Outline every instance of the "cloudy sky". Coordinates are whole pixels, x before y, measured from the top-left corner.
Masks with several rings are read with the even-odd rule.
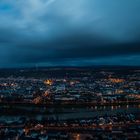
[[[69,66],[104,65],[140,65],[140,0],[0,0],[0,67],[11,67],[36,66],[34,65],[43,66],[62,66],[66,65]]]

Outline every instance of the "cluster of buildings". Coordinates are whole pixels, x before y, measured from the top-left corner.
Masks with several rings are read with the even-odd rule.
[[[62,102],[77,102],[81,103],[86,102],[103,102],[101,103],[120,101],[135,101],[140,99],[139,92],[140,94],[140,76],[136,73],[125,75],[117,75],[113,72],[109,72],[101,71],[94,73],[96,74],[91,74],[93,73],[89,71],[84,73],[81,73],[81,76],[77,75],[71,76],[59,77],[44,78],[46,77],[40,78],[32,78],[16,77],[0,78],[0,102],[13,101],[18,102],[16,101],[39,104],[37,103]]]
[[[86,140],[86,138],[91,138],[89,139],[91,140],[95,139],[100,140],[98,139],[104,138],[108,140],[115,138],[116,140],[119,139],[131,139],[139,139],[140,137],[139,132],[140,134],[140,121],[138,117],[133,114],[120,113],[115,115],[111,115],[97,116],[92,118],[84,119],[59,120],[52,118],[46,118],[39,120],[31,119],[23,117],[19,118],[15,121],[16,120],[6,121],[0,122],[0,139],[7,140],[7,139],[14,140],[59,140],[57,139],[64,140],[72,140],[70,139],[77,140],[78,137],[81,140],[85,137],[83,140]]]
[[[96,71],[90,70],[75,70],[71,72],[66,71],[63,75],[63,71],[56,71],[59,73],[54,75],[49,71],[50,76],[42,76],[38,75],[38,71],[34,71],[36,76],[16,76],[0,77],[0,139],[5,140],[99,140],[103,139],[108,140],[122,140],[140,139],[140,118],[139,114],[140,100],[140,72],[134,70],[125,74],[121,72],[110,70],[100,70]],[[16,119],[12,119],[14,115]],[[33,72],[31,70],[29,74]]]

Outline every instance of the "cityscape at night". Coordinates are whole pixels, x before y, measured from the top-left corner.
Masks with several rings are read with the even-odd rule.
[[[0,0],[0,140],[140,140],[140,0]]]
[[[5,69],[1,70],[0,87],[1,88],[0,95],[0,129],[1,127],[0,135],[2,139],[7,138],[23,140],[28,139],[45,140],[49,139],[54,140],[60,139],[64,140],[71,139],[79,140],[88,139],[139,139],[140,137],[140,86],[140,71],[139,67],[68,67],[56,68],[22,69]]]

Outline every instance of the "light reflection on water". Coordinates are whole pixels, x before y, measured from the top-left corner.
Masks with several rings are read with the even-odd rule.
[[[56,114],[56,112],[52,112],[52,114],[46,114],[42,115],[38,113],[39,114],[34,115],[30,114],[29,117],[28,115],[24,115],[26,116],[30,118],[31,117],[38,119],[41,119],[43,117],[54,117],[58,116],[61,119],[66,119],[83,118],[93,117],[95,116],[108,114],[112,115],[110,114],[123,113],[140,113],[140,105],[130,105],[122,106],[118,105],[120,106],[93,106],[86,108],[88,107],[82,108],[63,108],[63,110],[60,110],[59,114],[58,111]],[[11,116],[10,115],[6,115],[0,116],[0,120],[4,120],[2,119],[7,118],[9,120],[14,119],[14,117],[18,117],[17,118],[22,116],[18,115],[15,114]],[[50,109],[46,109],[48,110],[52,110],[52,108],[48,108]],[[54,110],[56,109],[55,107]],[[58,110],[59,110],[58,108],[57,112]]]
[[[115,106],[111,105],[113,106],[94,106],[93,108],[93,106],[89,108],[86,109],[89,110],[89,109],[93,111],[96,110],[117,110],[123,108],[127,109],[140,108],[140,105],[130,105],[120,106],[122,105]],[[80,108],[79,107],[79,109],[80,109]]]

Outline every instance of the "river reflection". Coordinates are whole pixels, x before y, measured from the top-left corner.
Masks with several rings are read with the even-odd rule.
[[[124,106],[119,105],[117,106],[97,106],[85,107],[79,108],[75,107],[69,108],[71,107],[67,108],[63,107],[64,108],[38,108],[26,107],[25,110],[28,112],[32,110],[36,110],[37,112],[34,114],[28,113],[21,115],[17,113],[16,116],[14,113],[13,115],[3,114],[0,116],[0,120],[7,117],[8,118],[17,117],[26,116],[28,118],[33,118],[42,119],[40,118],[45,117],[49,118],[50,117],[62,119],[71,119],[86,118],[98,116],[107,114],[111,115],[119,113],[131,113],[136,114],[134,113],[140,114],[140,105],[122,105]],[[23,107],[21,108],[24,109]],[[45,113],[46,112],[48,113]]]

